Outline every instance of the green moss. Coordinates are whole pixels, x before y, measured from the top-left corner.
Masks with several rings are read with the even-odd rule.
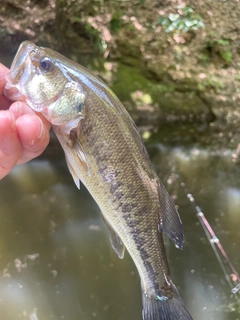
[[[212,60],[217,57],[221,59],[224,63],[228,64],[232,62],[233,58],[232,50],[230,41],[225,39],[215,39],[207,42],[206,48],[204,50],[202,54],[208,56],[209,60]]]
[[[233,57],[232,56],[232,52],[230,51],[221,50],[219,53],[220,57],[226,62],[229,63],[231,62]]]
[[[208,56],[207,54],[202,52],[201,54],[200,52],[198,59],[199,57],[199,62],[200,60],[201,64],[205,66],[209,64],[210,62],[209,54]]]
[[[138,90],[149,93],[151,96],[151,92],[153,88],[152,82],[150,81],[144,77],[139,69],[135,67],[124,65],[120,63],[119,63],[115,77],[118,80],[113,83],[113,90],[117,95],[121,97],[122,100],[127,100],[131,99],[131,93],[136,91]]]
[[[164,93],[169,92],[173,92],[175,88],[173,85],[169,84],[157,84],[156,87],[156,89],[160,92]]]
[[[204,91],[210,89],[210,88],[214,89],[217,93],[220,93],[223,88],[224,88],[224,84],[218,77],[214,76],[208,78],[203,80],[202,82],[198,84],[198,88],[200,91]]]
[[[235,77],[236,80],[239,81],[240,81],[240,73],[238,73]]]
[[[213,43],[217,43],[219,45],[224,46],[228,46],[229,45],[229,41],[224,39],[220,39],[213,41]]]

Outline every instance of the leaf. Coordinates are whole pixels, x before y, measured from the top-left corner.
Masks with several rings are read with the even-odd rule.
[[[177,14],[170,13],[169,15],[169,19],[172,21],[176,21],[180,16],[181,15]]]
[[[82,19],[76,16],[75,16],[71,18],[73,24],[74,23],[76,22],[77,23],[81,23],[82,21]]]

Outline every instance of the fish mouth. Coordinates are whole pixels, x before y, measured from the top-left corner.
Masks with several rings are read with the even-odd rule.
[[[35,46],[32,42],[28,41],[24,41],[20,46],[18,50],[10,68],[10,72],[6,76],[7,83],[4,89],[4,94],[8,99],[13,100],[18,100],[25,101],[26,98],[22,90],[24,85],[29,79],[32,73],[31,62],[30,56],[34,51]]]

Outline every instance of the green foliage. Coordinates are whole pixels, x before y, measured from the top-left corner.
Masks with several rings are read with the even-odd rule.
[[[207,78],[202,81],[202,82],[198,84],[198,88],[200,91],[204,91],[208,89],[214,89],[216,93],[221,93],[221,91],[224,87],[224,85],[222,81],[217,77],[216,76],[212,76],[212,77]]]
[[[199,59],[201,63],[205,66],[210,62],[209,56],[208,55],[204,53],[200,53],[199,55]]]
[[[114,34],[114,32],[118,32],[119,30],[122,26],[122,15],[123,15],[121,10],[119,10],[115,12],[109,24],[110,31],[111,30]]]
[[[209,41],[207,46],[208,50],[209,52],[210,50],[212,57],[214,54],[219,56],[224,62],[228,64],[232,62],[233,57],[231,49],[231,45],[229,41],[225,39],[216,39],[218,40],[213,40]]]
[[[228,46],[229,45],[229,41],[224,39],[219,39],[211,42],[214,43],[215,43],[222,46]]]
[[[225,62],[230,63],[232,60],[232,52],[230,51],[220,51],[219,53],[221,57]]]
[[[167,16],[161,16],[161,17],[157,22],[157,24],[162,25],[164,29],[166,32],[177,31],[183,31],[187,32],[193,30],[197,30],[200,28],[204,28],[205,24],[203,23],[202,18],[199,14],[194,13],[194,10],[189,6],[184,7],[180,6],[176,8],[178,8],[178,13],[171,13]]]
[[[228,40],[223,39],[219,39],[215,41],[216,42],[212,44],[215,45],[216,49],[217,52],[218,50],[219,55],[225,62],[230,63],[232,60],[232,53],[229,49],[230,43]]]
[[[103,49],[103,47],[100,35],[99,36],[99,31],[96,30],[90,23],[86,22],[85,24],[85,28],[86,32],[90,39],[92,43],[94,43],[96,49],[100,51],[104,50]]]
[[[73,16],[71,19],[71,22],[74,23],[82,23],[82,19],[81,18],[77,16]]]
[[[239,81],[240,81],[240,73],[238,73],[235,77],[236,80]]]

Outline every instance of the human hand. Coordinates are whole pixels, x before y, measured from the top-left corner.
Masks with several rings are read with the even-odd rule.
[[[0,180],[8,174],[16,164],[21,164],[27,162],[41,154],[47,146],[49,142],[49,132],[51,125],[42,115],[36,113],[24,102],[18,101],[13,103],[3,95],[3,90],[6,83],[5,77],[9,70],[0,63]]]

